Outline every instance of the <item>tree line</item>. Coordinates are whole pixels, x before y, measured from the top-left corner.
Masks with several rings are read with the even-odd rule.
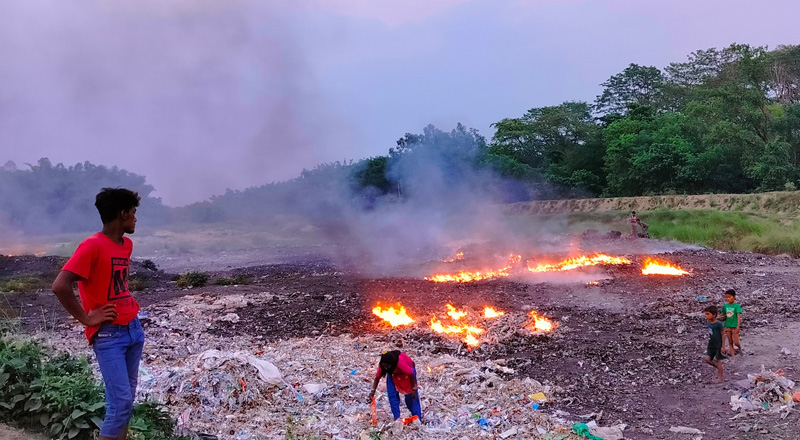
[[[53,165],[48,158],[42,158],[35,164],[23,164],[28,168],[20,169],[10,160],[0,170],[0,230],[18,230],[34,233],[80,232],[98,229],[101,222],[94,204],[96,194],[104,187],[124,187],[138,192],[142,199],[140,206],[148,212],[148,216],[155,224],[167,222],[169,215],[168,210],[159,199],[151,196],[154,188],[146,182],[144,177],[118,168],[95,165],[87,161],[70,166],[59,164]]]
[[[489,147],[492,152],[512,158],[549,182],[571,188],[583,188],[597,196],[634,196],[671,193],[688,194],[717,193],[740,193],[795,189],[798,177],[798,150],[800,146],[800,46],[781,46],[774,50],[741,44],[734,44],[726,48],[695,51],[685,62],[672,63],[663,69],[632,64],[603,83],[603,91],[594,102],[566,102],[560,105],[531,109],[520,117],[503,119],[495,124],[496,132]]]
[[[26,170],[0,169],[0,224],[7,223],[27,229],[65,231],[95,227],[93,196],[101,186],[126,186],[138,191],[157,222],[173,218],[209,222],[251,214],[291,212],[312,216],[329,215],[344,207],[368,210],[400,200],[423,200],[430,204],[458,202],[473,194],[497,203],[553,198],[671,194],[740,193],[795,189],[800,178],[798,158],[800,147],[800,46],[758,47],[735,43],[723,49],[700,50],[664,68],[632,64],[602,83],[602,92],[593,102],[577,101],[529,109],[525,114],[494,123],[495,134],[488,140],[477,131],[458,124],[451,132],[429,125],[419,133],[406,133],[385,155],[359,160],[319,164],[292,180],[227,192],[212,199],[170,211],[151,195],[154,189],[142,177],[127,171],[84,163],[69,167],[51,164],[46,158]]]

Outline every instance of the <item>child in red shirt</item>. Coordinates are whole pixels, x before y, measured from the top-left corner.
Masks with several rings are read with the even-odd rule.
[[[127,426],[131,417],[138,379],[138,371],[144,343],[144,333],[137,317],[140,307],[129,291],[128,280],[132,242],[123,235],[135,233],[136,212],[140,199],[137,193],[124,189],[103,188],[96,198],[96,205],[103,223],[103,229],[82,242],[57,277],[53,284],[53,291],[65,309],[85,326],[85,335],[95,352],[105,385],[106,415],[100,431],[100,440],[125,440],[127,436]],[[76,299],[72,286],[74,282],[78,283],[80,302]]]
[[[387,376],[387,391],[391,409],[393,415],[395,420],[400,419],[400,401],[399,394],[404,394],[405,403],[410,412],[422,421],[421,407],[419,397],[418,386],[414,362],[404,353],[396,350],[384,353],[381,357],[376,375],[372,385],[372,389],[369,395],[369,401],[373,398],[379,382],[383,376]]]

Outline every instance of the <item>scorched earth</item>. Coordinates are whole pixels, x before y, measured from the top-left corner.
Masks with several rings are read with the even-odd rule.
[[[599,426],[607,438],[724,438],[800,438],[798,408],[775,398],[759,409],[733,411],[730,401],[753,387],[747,375],[781,369],[786,379],[799,380],[800,326],[800,264],[796,259],[698,249],[658,254],[607,252],[628,262],[606,260],[566,270],[534,271],[543,265],[564,269],[563,261],[576,255],[487,259],[465,250],[453,257],[420,262],[414,276],[379,277],[308,254],[284,260],[292,262],[210,271],[212,278],[246,275],[247,285],[177,288],[168,273],[148,271],[135,263],[133,276],[148,280],[146,290],[137,293],[148,336],[141,376],[142,397],[164,401],[185,432],[214,434],[223,439],[247,439],[304,437],[347,438],[567,438],[575,421]],[[393,424],[385,395],[378,399],[377,425],[372,425],[367,395],[381,351],[398,348],[410,354],[417,364],[425,423]],[[721,305],[723,291],[736,288],[744,313],[742,332],[743,355],[724,362],[726,383],[712,384],[714,370],[701,362],[708,336],[702,310],[709,304]],[[92,355],[75,323],[64,315],[50,292],[6,295],[11,309],[18,310],[26,329],[60,349]],[[2,257],[0,275],[50,271],[58,260],[30,257]],[[485,270],[501,274],[477,281],[446,280],[434,283],[433,275]],[[688,272],[679,276],[643,274],[650,258]],[[277,386],[264,381],[255,368],[261,360],[272,363],[281,373]],[[377,313],[404,308],[406,323],[393,326]],[[682,428],[697,429],[705,434],[679,434]],[[166,272],[172,271],[168,260],[157,261]]]

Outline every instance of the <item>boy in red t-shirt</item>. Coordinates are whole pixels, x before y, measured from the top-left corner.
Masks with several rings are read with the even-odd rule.
[[[82,242],[54,281],[52,289],[65,309],[85,326],[85,334],[96,355],[105,385],[106,413],[100,432],[100,440],[125,440],[127,436],[127,426],[131,417],[138,379],[138,371],[144,343],[144,333],[137,317],[139,306],[128,289],[128,279],[132,242],[123,234],[134,234],[136,222],[136,210],[141,199],[136,192],[119,188],[104,188],[97,194],[95,205],[99,212],[103,223],[103,229]],[[80,302],[76,299],[72,285],[78,283]]]

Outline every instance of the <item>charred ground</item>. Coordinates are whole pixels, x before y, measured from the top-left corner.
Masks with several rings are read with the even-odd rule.
[[[147,276],[147,288],[136,295],[145,312],[150,305],[191,293],[218,297],[236,293],[254,300],[236,311],[237,322],[215,321],[208,331],[219,335],[256,334],[268,340],[342,333],[368,334],[390,345],[478,358],[504,358],[517,373],[558,387],[550,409],[576,414],[601,413],[602,424],[620,421],[629,425],[625,438],[670,438],[669,426],[693,426],[721,438],[796,438],[795,428],[800,420],[797,410],[783,420],[772,413],[736,419],[727,403],[736,381],[758,371],[762,363],[769,369],[783,368],[789,378],[800,379],[797,332],[800,328],[800,295],[796,288],[800,279],[800,262],[787,258],[776,258],[753,254],[698,250],[662,255],[668,260],[691,270],[693,275],[678,278],[644,277],[636,270],[642,256],[632,256],[632,266],[601,271],[610,277],[596,286],[552,280],[540,284],[503,279],[464,284],[438,284],[411,278],[372,278],[334,266],[329,260],[310,258],[292,263],[241,268],[215,273],[211,277],[249,275],[252,284],[182,289],[175,287],[172,274],[145,269],[137,262],[132,275]],[[535,310],[559,323],[557,329],[547,335],[513,332],[502,343],[486,344],[468,352],[460,343],[424,331],[425,320],[449,303],[475,310],[490,304],[508,312]],[[707,338],[701,310],[709,304],[720,304],[726,288],[736,288],[745,313],[742,337],[745,355],[725,363],[726,384],[711,384],[712,370],[701,363]],[[46,292],[4,293],[6,307],[17,312],[28,329],[40,326],[43,310],[53,314],[54,319],[66,319],[52,294]],[[50,258],[0,257],[0,275],[7,278],[27,274],[52,275],[63,261]],[[388,304],[401,301],[418,321],[416,329],[390,330],[369,312],[378,301]],[[791,355],[780,354],[783,347],[790,349]]]

